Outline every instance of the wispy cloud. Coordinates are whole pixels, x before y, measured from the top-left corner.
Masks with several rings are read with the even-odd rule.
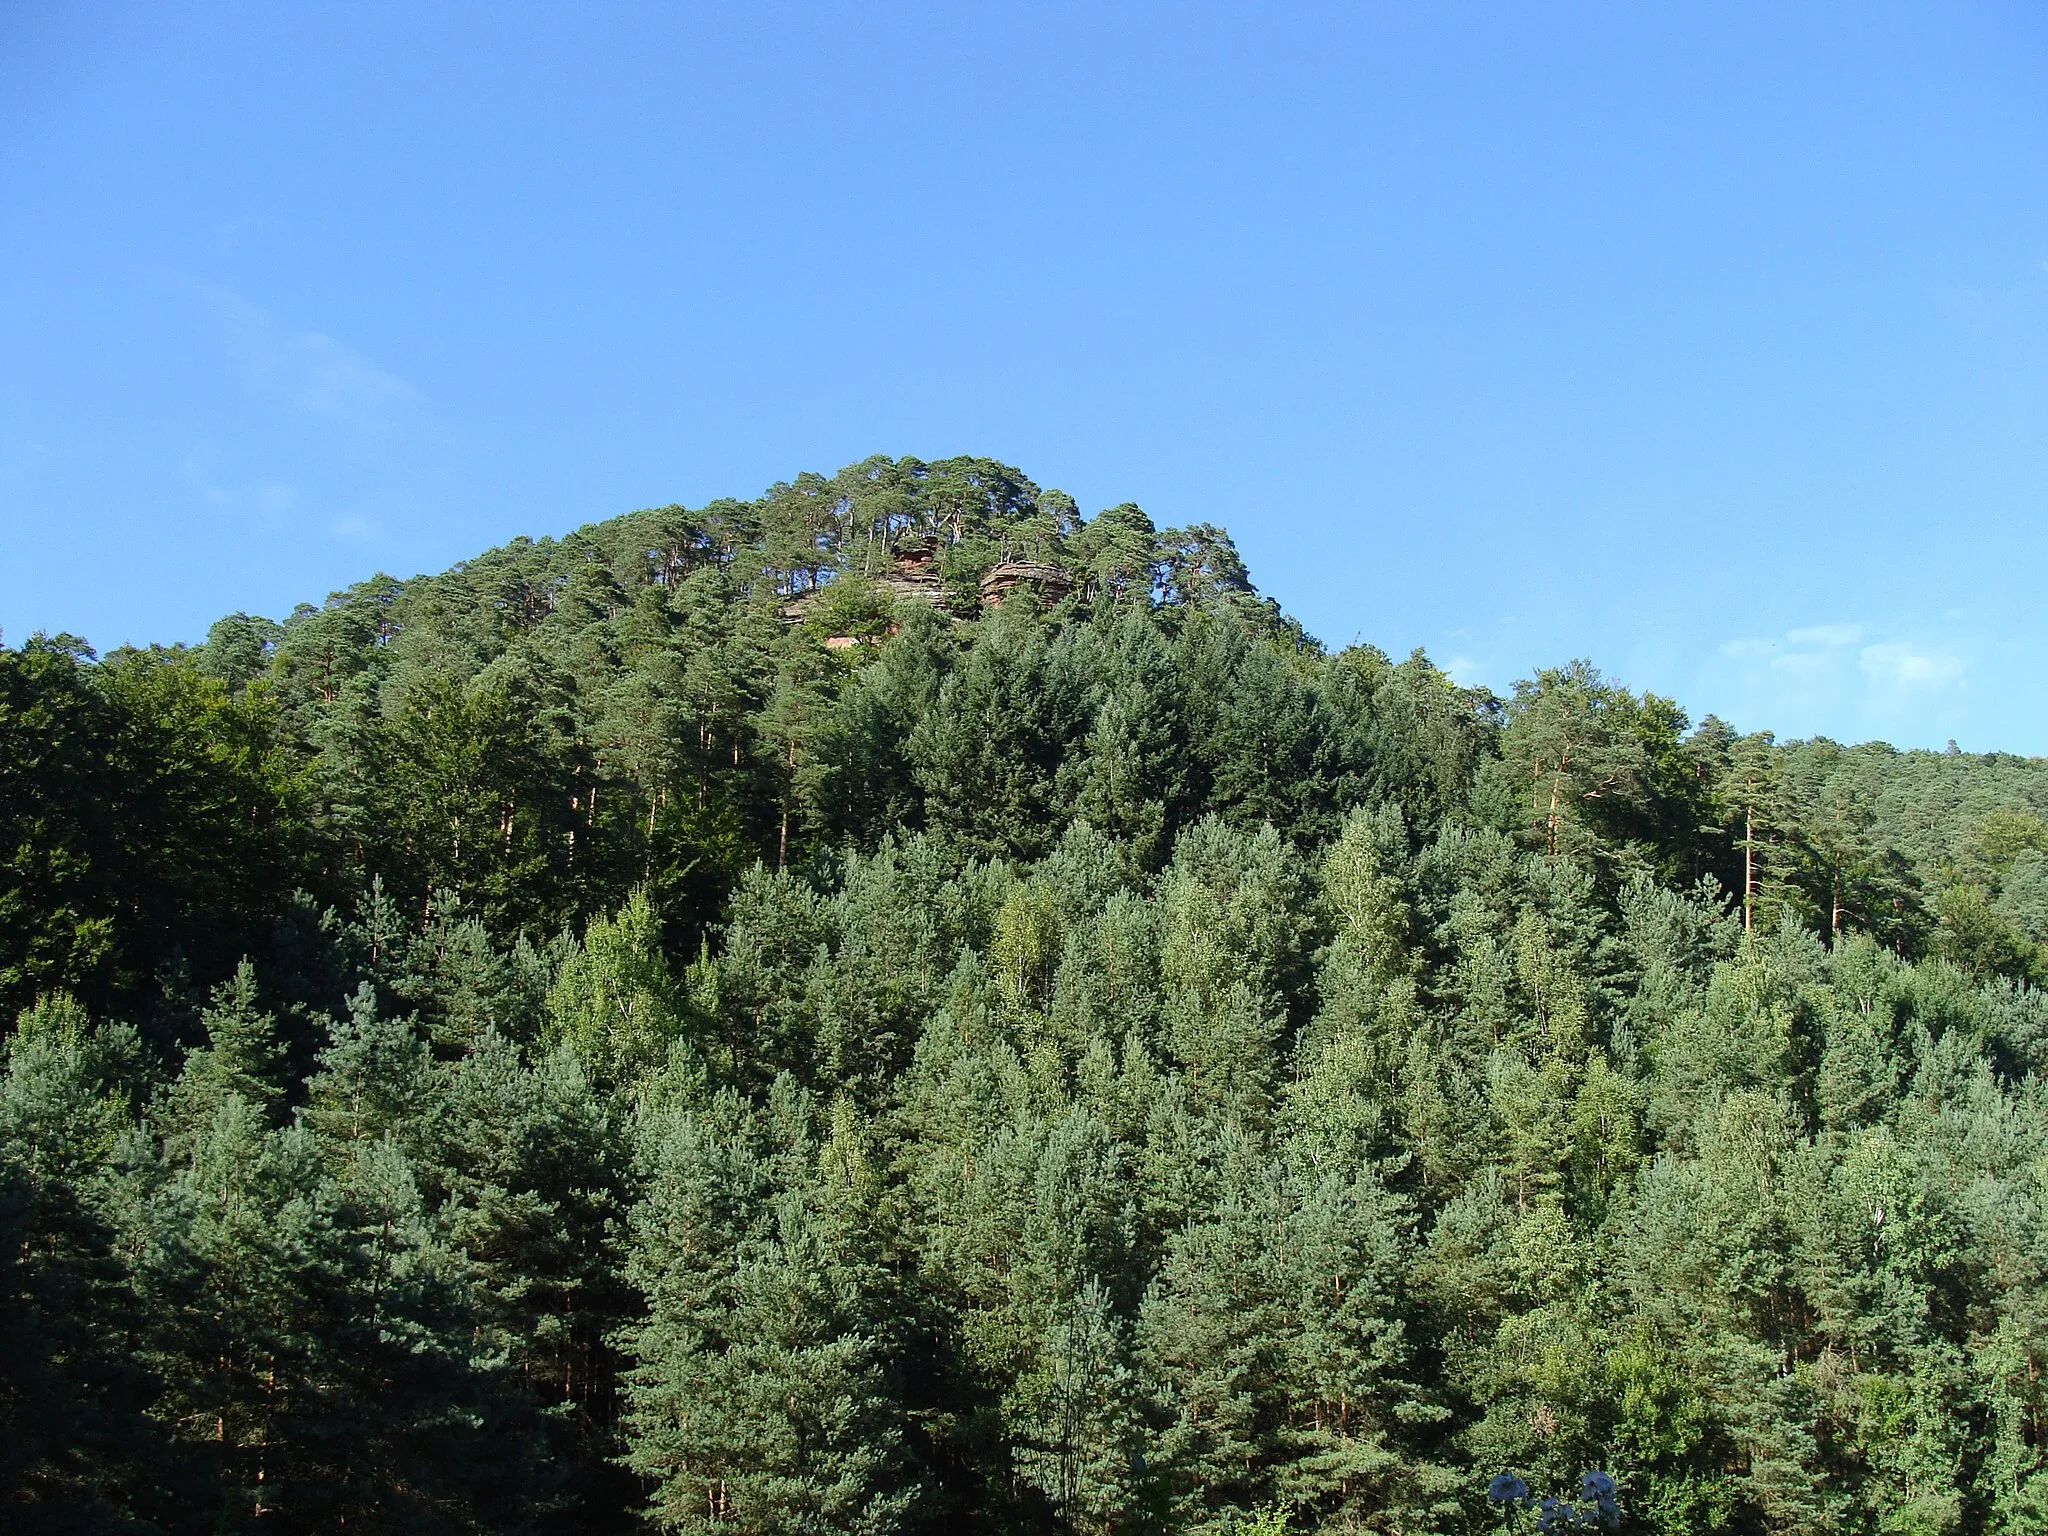
[[[189,450],[180,465],[180,472],[204,505],[222,512],[252,513],[274,524],[299,509],[301,494],[297,485],[272,479],[246,479],[221,473],[217,463],[218,456],[212,443],[199,443]]]
[[[1784,638],[1795,646],[1833,648],[1854,644],[1865,634],[1865,626],[1858,624],[1830,624],[1802,627],[1787,631]]]
[[[1820,675],[1834,668],[1846,652],[1863,638],[1866,627],[1860,624],[1840,623],[1796,627],[1775,636],[1733,639],[1720,646],[1722,656],[1747,666],[1760,666],[1795,678]]]
[[[1793,735],[1819,730],[1853,739],[1903,732],[1909,741],[1938,740],[1963,703],[1985,648],[1952,624],[1896,628],[1863,622],[1818,622],[1789,628],[1773,635],[1739,637],[1720,644],[1716,664],[1702,676],[1702,692],[1717,699],[1716,707]]]
[[[359,352],[323,331],[297,328],[234,291],[218,285],[186,282],[179,284],[194,297],[216,325],[228,349],[253,382],[304,413],[339,420],[364,431],[394,431],[421,401],[420,392],[404,379],[374,364]]]
[[[231,288],[172,273],[157,273],[157,281],[197,320],[241,390],[220,401],[205,436],[192,443],[178,467],[196,506],[256,537],[312,534],[352,545],[381,549],[419,521],[427,481],[445,483],[457,446],[415,385],[334,335],[287,319]]]
[[[1962,679],[1968,669],[1968,663],[1954,652],[1935,646],[1918,645],[1904,641],[1890,641],[1862,647],[1859,662],[1864,674],[1890,688],[1937,691],[1945,689]]]

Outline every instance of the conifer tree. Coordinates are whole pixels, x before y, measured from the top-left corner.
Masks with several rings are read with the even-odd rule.
[[[94,1027],[71,999],[52,996],[24,1013],[4,1045],[0,1089],[0,1523],[21,1530],[112,1532],[140,1529],[195,1492],[153,1413],[162,1387],[138,1348],[150,1320],[131,1287],[107,1167],[131,1123],[121,1080],[136,1051],[132,1032]]]
[[[274,1016],[260,1010],[255,970],[245,956],[230,979],[215,989],[210,1006],[202,1016],[206,1043],[189,1054],[170,1096],[170,1124],[189,1133],[201,1133],[226,1099],[239,1098],[262,1120],[266,1119],[287,1086],[283,1081],[284,1053]]]
[[[0,1053],[0,1527],[95,1531],[700,1529],[1043,1532],[1477,1530],[1494,1476],[1567,1497],[1589,1467],[1612,1474],[1629,1527],[1683,1533],[2035,1530],[2048,1506],[2048,1263],[2041,1242],[2048,1055],[2048,770],[2035,760],[1743,735],[1574,664],[1538,673],[1508,701],[1362,643],[1332,655],[1254,590],[1226,535],[1114,506],[1094,519],[995,460],[873,459],[698,510],[664,507],[491,551],[439,575],[364,581],[278,623],[236,614],[199,646],[94,651],[64,634],[0,653],[0,1002],[21,1012]]]
[[[549,1044],[568,1044],[595,1073],[608,1078],[627,1077],[665,1064],[671,1047],[684,1036],[686,1006],[663,953],[660,926],[645,889],[635,891],[615,917],[599,917],[586,929],[582,947],[563,964],[547,1002],[549,1017],[544,1033]]]
[[[887,1282],[853,1213],[818,1185],[801,1097],[785,1082],[768,1126],[748,1126],[749,1112],[729,1102],[716,1111],[720,1125],[686,1116],[660,1131],[652,1187],[634,1219],[635,1242],[627,1273],[647,1296],[648,1317],[627,1334],[636,1363],[628,1378],[629,1465],[655,1487],[647,1512],[663,1529],[885,1533],[903,1529],[917,1501],[917,1481],[907,1459],[901,1409],[893,1394],[893,1343],[886,1319]]]

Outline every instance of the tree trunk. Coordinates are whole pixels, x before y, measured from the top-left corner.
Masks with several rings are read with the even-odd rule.
[[[1744,930],[1747,934],[1751,929],[1754,885],[1754,862],[1753,815],[1751,807],[1745,806],[1745,825],[1744,856],[1745,860],[1743,905],[1744,915]]]

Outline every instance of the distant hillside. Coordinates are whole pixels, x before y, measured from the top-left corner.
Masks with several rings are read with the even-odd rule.
[[[202,647],[93,652],[65,635],[0,654],[0,1121],[0,1528],[71,1530],[1460,1531],[1494,1528],[1488,1481],[1513,1470],[1541,1495],[1611,1471],[1627,1529],[1679,1532],[2028,1530],[2047,1506],[2048,1160],[2048,761],[1746,737],[1570,661],[1496,697],[1365,645],[1330,653],[1259,592],[1223,529],[1161,528],[1131,503],[1093,515],[993,460],[872,460],[738,501],[641,511],[402,582],[380,575],[280,619],[224,617]]]

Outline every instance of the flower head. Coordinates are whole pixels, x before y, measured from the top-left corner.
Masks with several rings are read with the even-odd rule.
[[[1489,1484],[1488,1497],[1492,1502],[1522,1504],[1529,1498],[1528,1485],[1518,1476],[1506,1472],[1493,1476]]]

